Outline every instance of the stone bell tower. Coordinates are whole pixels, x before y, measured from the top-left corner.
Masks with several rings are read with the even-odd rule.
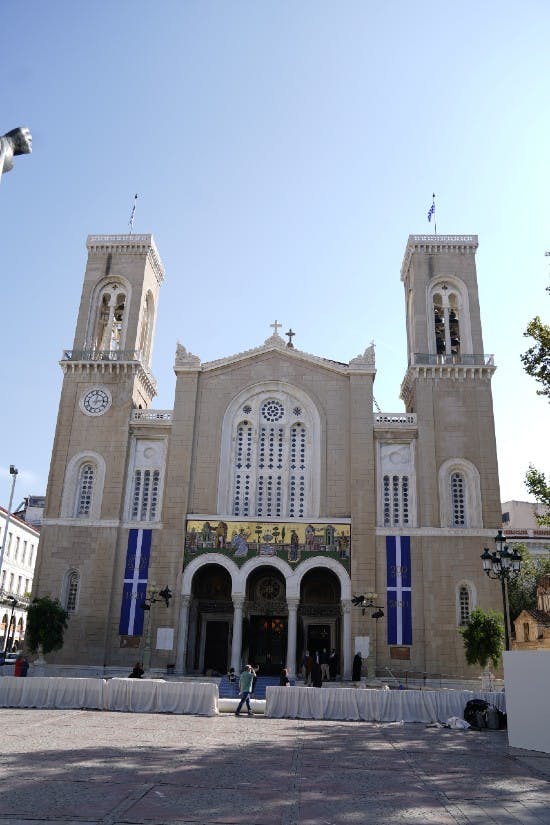
[[[110,597],[123,519],[131,417],[134,410],[147,409],[156,393],[156,385],[150,369],[159,290],[164,276],[163,265],[151,235],[91,236],[87,239],[88,256],[73,348],[64,352],[60,363],[64,374],[46,500],[36,594],[60,598],[64,605],[69,604],[71,587],[77,595],[60,660],[71,659],[75,648],[84,648],[92,661],[102,661],[108,629]]]

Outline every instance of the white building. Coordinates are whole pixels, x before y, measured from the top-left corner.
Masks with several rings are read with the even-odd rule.
[[[32,526],[26,523],[18,516],[12,514],[8,523],[4,557],[0,577],[0,649],[5,649],[8,626],[9,630],[8,647],[20,647],[25,636],[27,617],[27,609],[30,599],[39,538],[39,532]],[[0,547],[4,539],[8,514],[6,509],[0,506]]]
[[[503,532],[508,542],[512,544],[519,543],[525,544],[532,555],[550,555],[550,526],[539,526],[537,518],[547,514],[547,508],[537,502],[513,501],[502,502],[502,522]]]

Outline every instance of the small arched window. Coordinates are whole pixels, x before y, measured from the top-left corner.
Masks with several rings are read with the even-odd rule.
[[[80,574],[76,571],[72,571],[67,575],[66,586],[66,592],[65,607],[68,612],[73,612],[76,610],[78,598],[80,581]]]
[[[471,613],[471,600],[469,587],[465,585],[461,585],[459,589],[459,622],[460,626],[467,625],[470,619]]]
[[[86,518],[90,517],[93,498],[94,483],[96,472],[95,466],[91,463],[84,463],[81,467],[79,473],[75,516],[79,518]]]
[[[455,472],[450,476],[451,494],[452,518],[452,527],[462,527],[466,525],[466,516],[465,485],[464,478],[461,473]]]

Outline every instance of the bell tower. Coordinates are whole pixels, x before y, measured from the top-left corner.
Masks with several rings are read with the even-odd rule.
[[[420,481],[419,510],[420,524],[445,527],[465,527],[498,526],[500,522],[499,490],[491,388],[491,379],[495,369],[493,356],[484,353],[475,258],[478,242],[476,235],[437,236],[413,235],[408,238],[401,273],[405,294],[408,367],[400,391],[408,413],[417,413],[419,425],[417,471]]]
[[[126,476],[131,446],[131,425],[134,411],[148,409],[156,393],[156,382],[150,370],[159,291],[164,277],[163,265],[151,235],[90,235],[87,240],[88,257],[72,350],[64,350],[60,364],[64,374],[49,476],[37,578],[38,595],[49,594],[65,602],[70,581],[79,581],[77,602],[59,660],[70,659],[76,649],[85,650],[92,661],[103,661],[106,635],[114,620],[109,613],[110,593],[126,548],[125,514]]]

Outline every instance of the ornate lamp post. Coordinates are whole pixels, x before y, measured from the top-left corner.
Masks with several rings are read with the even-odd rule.
[[[481,557],[483,568],[487,576],[492,579],[500,579],[502,592],[505,636],[505,649],[510,651],[510,643],[508,621],[507,587],[509,580],[516,577],[520,571],[522,558],[515,548],[511,553],[505,542],[505,538],[500,528],[494,540],[496,548],[493,553],[486,547]]]
[[[151,633],[152,629],[151,622],[151,605],[163,599],[167,608],[172,597],[172,593],[167,585],[163,590],[159,591],[158,586],[152,582],[149,588],[145,600],[141,603],[141,607],[145,612],[146,629],[145,636],[145,642],[143,660],[143,666],[145,670],[149,670],[151,662]]]
[[[382,606],[374,604],[378,598],[378,594],[373,592],[369,592],[352,598],[352,604],[357,607],[361,608],[363,617],[368,609],[370,612],[370,618],[377,621],[384,616],[384,611]],[[369,677],[373,677],[376,675],[375,670],[375,648],[376,634],[374,634],[369,648],[369,657],[367,661],[367,671],[371,670],[374,672],[368,674]],[[368,662],[372,659],[372,668],[369,668]]]

